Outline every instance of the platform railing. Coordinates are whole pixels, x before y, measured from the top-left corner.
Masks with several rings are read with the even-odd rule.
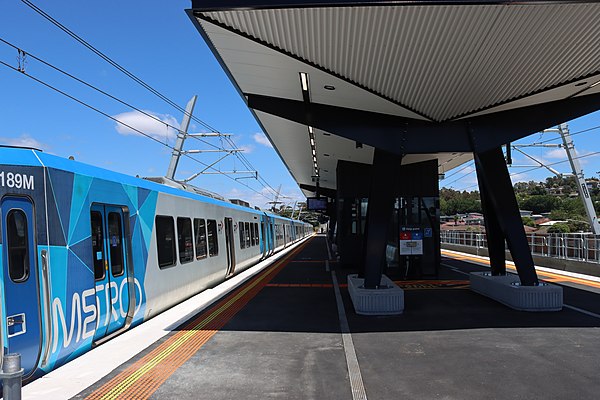
[[[538,256],[580,261],[594,263],[600,263],[600,235],[596,235],[589,233],[566,233],[546,234],[528,233],[527,238],[532,254]],[[441,231],[441,243],[460,245],[473,247],[477,249],[477,254],[479,254],[479,249],[487,249],[487,241],[486,234],[472,231]]]

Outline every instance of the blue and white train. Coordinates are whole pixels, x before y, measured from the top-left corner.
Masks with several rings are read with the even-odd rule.
[[[78,356],[105,341],[243,270],[313,232],[310,225],[205,195],[198,190],[171,182],[170,186],[109,171],[51,155],[33,149],[0,147],[0,270],[0,346],[2,353],[21,353],[26,382],[34,379]]]

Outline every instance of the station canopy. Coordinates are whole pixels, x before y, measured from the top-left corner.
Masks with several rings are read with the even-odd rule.
[[[436,123],[442,123],[600,92],[600,4],[595,2],[481,1],[292,1],[195,0],[188,14],[247,103],[287,167],[306,195],[313,196],[316,177],[309,130],[313,130],[320,188],[335,190],[338,159],[372,164],[374,149],[356,141],[254,108],[248,99],[254,96],[324,105]],[[450,151],[406,155],[401,162],[406,163],[437,159],[441,174],[471,159],[471,152]]]

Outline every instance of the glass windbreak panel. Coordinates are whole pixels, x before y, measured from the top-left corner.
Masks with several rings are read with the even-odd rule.
[[[215,220],[207,220],[208,236],[208,240],[209,256],[214,256],[218,255],[218,250],[219,252],[218,246],[217,225]]]
[[[192,230],[191,219],[187,218],[177,218],[178,248],[179,246],[179,259],[181,263],[185,263],[193,261],[193,249]]]
[[[245,244],[245,235],[244,224],[243,222],[239,222],[239,234],[240,244],[240,248],[243,249],[246,247]]]
[[[176,260],[175,253],[175,231],[173,218],[168,216],[157,216],[155,220],[156,224],[156,236],[159,267],[162,268],[175,265]]]
[[[196,259],[199,260],[207,257],[207,244],[205,220],[203,219],[194,219],[194,223],[196,246]]]
[[[108,228],[111,270],[113,276],[121,276],[124,272],[123,251],[122,240],[123,240],[122,233],[122,227],[120,214],[115,212],[110,212],[108,215]]]
[[[359,201],[361,202],[360,209],[360,215],[361,227],[360,231],[363,236],[365,232],[366,223],[366,219],[368,206],[368,198],[363,198]]]
[[[9,275],[12,281],[17,282],[23,282],[28,279],[30,267],[29,262],[29,242],[27,221],[27,217],[23,210],[16,209],[8,212],[6,224],[7,230],[8,262]]]
[[[434,226],[439,220],[439,202],[438,198],[434,197],[423,197],[422,200],[424,209],[426,209],[427,218],[431,221],[431,225]]]
[[[399,267],[399,250],[398,246],[399,234],[399,212],[400,210],[394,206],[392,218],[388,227],[386,249],[386,261],[388,267]]]
[[[410,199],[411,203],[412,219],[413,223],[418,224],[422,223],[421,216],[421,211],[420,198],[418,197],[414,197]]]
[[[92,253],[94,264],[94,272],[95,280],[103,280],[105,275],[104,260],[104,239],[102,215],[99,211],[91,211],[91,229],[92,249]]]
[[[357,205],[355,200],[351,205],[351,232],[352,234],[356,234],[358,233],[359,225],[359,213],[357,209]]]

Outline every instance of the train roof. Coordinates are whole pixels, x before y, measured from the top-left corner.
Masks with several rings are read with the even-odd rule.
[[[204,202],[252,212],[259,214],[259,211],[240,206],[221,200],[164,185],[147,180],[120,173],[72,160],[49,154],[36,149],[28,148],[7,147],[3,146],[0,148],[2,164],[25,166],[40,166],[62,170],[97,178],[152,190],[177,196],[200,200]]]
[[[292,221],[291,219],[284,217],[265,211],[237,205],[227,201],[200,194],[196,191],[189,191],[154,182],[146,179],[136,177],[94,166],[73,160],[46,153],[38,149],[21,147],[7,146],[0,146],[1,160],[2,164],[10,165],[40,167],[44,167],[67,171],[79,174],[147,189],[159,192],[192,199],[200,200],[207,203],[244,211],[256,214],[265,214],[271,217]]]

